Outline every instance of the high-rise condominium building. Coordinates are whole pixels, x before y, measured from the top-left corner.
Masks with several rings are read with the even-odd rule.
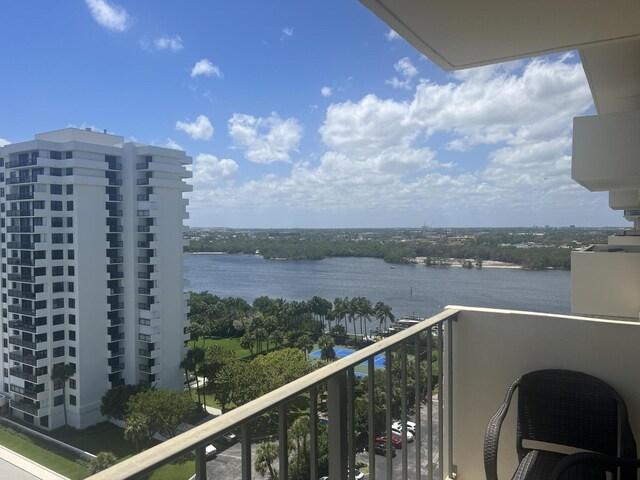
[[[40,427],[51,429],[64,425],[66,415],[69,425],[81,429],[100,420],[100,399],[107,389],[121,384],[145,382],[167,389],[183,388],[183,377],[178,366],[183,355],[187,309],[183,275],[183,221],[187,216],[183,193],[190,188],[183,180],[191,175],[184,167],[192,160],[181,151],[127,142],[120,136],[72,128],[34,135],[35,140],[0,147],[0,224],[2,255],[2,394],[9,397],[12,413]],[[58,380],[58,371],[68,372]]]

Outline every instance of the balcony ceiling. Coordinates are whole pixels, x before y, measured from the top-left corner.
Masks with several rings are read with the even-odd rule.
[[[498,0],[359,0],[367,7],[416,48],[445,70],[456,70],[570,50],[580,50],[596,105],[600,113],[640,109],[640,0],[548,0],[526,1]]]

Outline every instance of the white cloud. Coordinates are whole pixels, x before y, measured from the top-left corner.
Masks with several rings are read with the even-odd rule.
[[[193,78],[200,75],[209,76],[215,76],[219,78],[222,76],[221,72],[218,66],[212,64],[210,60],[206,59],[202,59],[197,62],[192,69],[191,73],[191,77]]]
[[[110,30],[122,32],[128,29],[131,23],[131,18],[122,6],[109,3],[107,0],[85,0],[95,21],[102,26]]]
[[[233,178],[237,173],[239,169],[238,164],[234,161],[230,159],[218,159],[215,155],[201,153],[197,155],[196,159],[192,167],[193,176],[191,182],[195,184],[213,185],[223,180],[228,180]]]
[[[184,148],[179,144],[172,139],[170,138],[168,138],[164,146],[167,148],[169,148],[179,150],[184,150]]]
[[[321,90],[321,95],[324,97],[328,97],[332,95],[333,92],[331,87],[326,86],[322,86],[320,92]]]
[[[401,38],[399,34],[393,30],[391,28],[385,35],[388,41],[392,41]]]
[[[385,80],[385,84],[391,85],[394,89],[402,89],[411,90],[413,86],[412,80],[419,72],[408,57],[404,57],[394,64],[394,69],[404,78],[393,77],[390,79]]]
[[[325,148],[311,157],[292,163],[290,171],[270,174],[231,185],[218,182],[214,188],[198,190],[199,201],[192,203],[194,224],[203,224],[198,215],[198,207],[210,215],[211,205],[216,204],[217,221],[232,224],[238,218],[246,218],[244,226],[261,223],[268,212],[273,212],[273,223],[290,226],[293,218],[301,218],[300,224],[316,226],[319,218],[325,219],[325,225],[337,226],[341,217],[345,225],[381,225],[384,218],[387,225],[428,224],[453,225],[485,225],[565,223],[593,223],[593,217],[585,217],[585,211],[602,211],[601,218],[612,218],[606,207],[606,198],[588,193],[570,179],[571,118],[588,110],[592,105],[589,89],[581,67],[564,56],[496,67],[485,67],[450,76],[451,82],[440,84],[424,81],[414,88],[413,98],[402,102],[369,94],[358,100],[329,105],[319,133]],[[253,162],[275,157],[264,154],[269,122],[246,115],[233,117],[229,122],[229,130],[237,145],[256,155]],[[577,211],[574,205],[585,205]]]
[[[213,126],[209,120],[205,115],[199,115],[196,120],[197,121],[191,123],[179,121],[176,124],[176,129],[181,130],[188,134],[193,139],[207,140],[211,138],[214,132]]]
[[[182,38],[178,35],[173,35],[171,36],[162,37],[154,39],[154,45],[157,50],[170,50],[174,52],[180,51],[184,48]]]
[[[407,78],[411,78],[418,74],[418,69],[413,65],[409,57],[404,57],[397,62],[394,66],[394,69],[398,72],[403,76]]]
[[[245,158],[253,162],[266,164],[276,162],[291,162],[290,152],[296,151],[302,135],[302,127],[296,119],[292,118],[283,120],[275,112],[269,118],[257,118],[250,115],[235,113],[228,121],[229,134],[233,139],[237,147],[243,149]]]
[[[1,138],[0,139],[0,147],[2,147],[11,143],[11,142],[5,139]]]
[[[293,27],[289,27],[289,26],[282,29],[282,34],[280,38],[281,41],[294,35],[294,31]]]

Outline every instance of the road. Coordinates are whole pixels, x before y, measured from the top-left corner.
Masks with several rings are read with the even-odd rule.
[[[232,445],[225,444],[222,440],[213,443],[218,450],[218,455],[207,463],[207,480],[237,480],[241,478],[241,449],[239,441]],[[386,474],[387,464],[387,458],[380,455],[375,456],[376,480],[391,480],[402,478],[402,449],[396,449],[397,456],[392,459],[392,478],[388,479]],[[421,474],[422,478],[428,478],[427,442],[428,434],[426,427],[427,409],[423,406],[421,412],[423,421],[421,449]],[[433,435],[434,455],[434,478],[437,478],[438,466],[438,456],[437,452],[438,444],[437,434],[438,430],[438,418],[437,403],[434,403]],[[406,446],[408,453],[408,467],[409,477],[415,471],[416,461],[416,442],[414,441]],[[367,452],[357,453],[357,461],[368,464],[369,456]],[[252,459],[255,459],[255,450],[258,444],[252,444]],[[255,471],[252,478],[259,479],[265,479]]]

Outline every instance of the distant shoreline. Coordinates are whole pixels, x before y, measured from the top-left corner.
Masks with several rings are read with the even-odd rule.
[[[481,268],[504,269],[523,269],[522,265],[492,260],[483,260]],[[475,259],[447,258],[444,259],[449,264],[445,265],[432,265],[429,267],[442,268],[462,268],[462,261],[468,260],[474,263],[474,269],[475,267]],[[427,257],[415,257],[409,262],[415,264],[422,265]]]
[[[501,269],[524,269],[521,265],[499,261],[487,260],[482,261],[482,268]],[[449,265],[431,265],[431,267],[438,268],[462,268],[462,262],[466,259],[452,258],[446,258],[445,260]],[[199,252],[189,252],[193,255],[248,255],[243,253],[233,253],[217,251],[201,251]],[[408,263],[422,265],[427,257],[415,257]],[[287,260],[284,258],[273,258],[272,260]],[[259,254],[253,254],[255,255],[262,256]],[[471,261],[475,261],[474,259],[470,259]]]

